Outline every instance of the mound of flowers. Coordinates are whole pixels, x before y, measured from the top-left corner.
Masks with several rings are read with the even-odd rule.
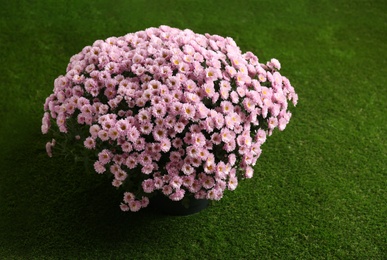
[[[242,53],[232,38],[206,34],[198,34],[188,29],[182,30],[165,26],[161,26],[118,37],[111,37],[105,40],[98,40],[71,58],[65,74],[55,80],[53,93],[47,98],[44,107],[45,112],[42,121],[42,132],[46,134],[57,131],[64,140],[69,140],[90,152],[96,173],[112,175],[112,185],[123,189],[123,201],[120,206],[123,211],[136,211],[148,205],[150,195],[159,192],[177,202],[188,196],[198,199],[220,200],[226,190],[235,190],[240,180],[253,177],[255,164],[261,153],[261,146],[276,128],[284,130],[291,117],[288,107],[289,101],[296,105],[298,97],[288,79],[279,73],[280,65],[279,60],[273,59],[266,63],[260,63],[257,56],[250,52]],[[53,140],[45,145],[50,157],[61,140]]]

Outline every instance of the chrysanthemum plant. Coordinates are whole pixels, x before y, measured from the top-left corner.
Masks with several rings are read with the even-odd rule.
[[[276,128],[284,130],[291,117],[288,107],[289,101],[296,105],[298,97],[288,79],[279,73],[280,65],[279,60],[273,59],[266,63],[260,63],[257,56],[250,52],[242,53],[232,38],[206,34],[197,34],[188,29],[182,30],[164,26],[97,41],[71,58],[65,74],[55,80],[53,93],[46,99],[44,106],[45,112],[42,121],[42,133],[59,133],[60,139],[56,138],[46,144],[46,150],[50,157],[59,145],[69,153],[89,157],[97,173],[111,175],[112,185],[123,189],[123,201],[120,206],[123,211],[136,211],[147,206],[153,193],[160,192],[175,202],[191,196],[197,199],[220,200],[226,190],[234,190],[241,179],[252,178],[255,164],[261,153],[261,146]]]

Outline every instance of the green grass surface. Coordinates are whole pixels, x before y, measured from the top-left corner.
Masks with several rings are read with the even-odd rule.
[[[387,259],[387,168],[387,94],[386,81],[387,3],[381,0],[314,1],[310,0],[282,1],[144,1],[75,1],[34,1],[21,0],[17,1],[1,1],[0,16],[0,204],[0,259],[43,259],[47,258],[114,259]],[[263,62],[274,57],[280,60],[282,67],[281,73],[289,78],[299,95],[299,103],[285,132],[276,132],[265,144],[253,179],[242,182],[236,191],[227,193],[224,199],[198,214],[185,217],[170,217],[157,214],[150,209],[134,214],[121,212],[118,207],[121,197],[103,177],[94,173],[85,173],[80,166],[59,158],[47,158],[44,148],[46,137],[39,132],[45,97],[51,93],[54,79],[65,71],[69,58],[98,39],[122,35],[162,24],[191,29],[198,33],[207,33],[233,37],[243,51],[253,51]]]

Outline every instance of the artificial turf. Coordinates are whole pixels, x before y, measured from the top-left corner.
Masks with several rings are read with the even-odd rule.
[[[284,1],[209,1],[155,1],[90,1],[70,0],[20,1],[1,1],[0,18],[0,161],[0,259],[60,259],[67,258],[90,259],[381,259],[387,258],[387,175],[386,162],[387,102],[386,81],[387,3],[381,0],[314,1],[310,0]],[[184,217],[173,217],[156,214],[151,208],[135,213],[123,213],[118,207],[121,197],[103,176],[84,171],[82,166],[64,158],[48,158],[44,148],[47,138],[39,133],[44,100],[52,91],[54,78],[64,73],[70,57],[98,39],[122,35],[162,24],[194,31],[232,37],[243,51],[252,51],[263,62],[274,57],[281,61],[281,73],[289,78],[299,95],[299,103],[293,111],[292,120],[283,133],[276,131],[263,146],[263,153],[258,161],[253,179],[243,181],[234,192],[227,192],[224,198],[198,214]]]

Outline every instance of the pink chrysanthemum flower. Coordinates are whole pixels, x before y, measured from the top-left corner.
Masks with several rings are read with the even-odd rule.
[[[248,166],[246,169],[245,176],[247,178],[252,178],[253,176],[254,171],[252,167]]]
[[[218,189],[214,189],[216,188],[209,190],[207,194],[206,198],[210,200],[220,200],[222,196],[222,192]]]
[[[99,125],[92,125],[89,129],[89,131],[91,135],[94,139],[98,137],[98,134],[101,129]]]
[[[162,187],[162,193],[167,196],[171,194],[173,190],[171,186],[167,185],[166,185]]]
[[[116,127],[111,127],[108,131],[108,135],[111,140],[115,140],[119,137],[120,133]]]
[[[143,196],[141,200],[141,207],[144,208],[148,206],[149,204],[149,198],[144,196]]]
[[[99,162],[103,164],[104,165],[110,162],[110,161],[112,157],[112,153],[107,149],[102,150],[98,155],[98,158]]]
[[[198,192],[202,187],[201,182],[198,180],[196,178],[188,188],[190,190],[188,191],[194,194]]]
[[[186,163],[186,165],[185,163],[182,167],[182,172],[186,175],[190,175],[194,173],[195,171],[195,170],[191,165]]]
[[[121,144],[121,147],[122,151],[127,152],[125,153],[130,153],[133,149],[133,147],[131,143],[129,142],[125,142]]]
[[[155,141],[160,141],[165,138],[167,137],[167,130],[164,128],[157,126],[153,129],[152,134]]]
[[[141,165],[146,166],[152,163],[152,159],[151,155],[145,152],[143,152],[137,157],[138,161]]]
[[[134,126],[133,126],[128,129],[127,136],[128,140],[134,143],[140,136],[140,134],[136,127]]]
[[[194,176],[192,175],[188,176],[183,176],[182,181],[183,179],[182,185],[187,188],[189,188],[193,185],[194,181]]]
[[[96,145],[95,141],[92,137],[88,137],[84,142],[84,146],[88,149],[94,149]]]
[[[106,170],[106,169],[100,161],[96,161],[94,164],[94,168],[97,173],[101,174],[105,172]]]
[[[214,96],[215,92],[214,84],[212,82],[208,82],[203,85],[203,90],[206,96],[210,98]]]
[[[170,183],[171,187],[175,189],[179,189],[180,188],[182,184],[182,180],[181,177],[177,176],[174,176],[170,181]]]
[[[235,190],[238,184],[238,179],[235,177],[230,177],[230,178],[228,182],[228,189],[232,191]]]
[[[147,135],[151,133],[153,129],[153,124],[151,122],[147,122],[142,124],[141,124],[139,128],[140,128],[140,132],[143,134]]]
[[[109,135],[107,131],[105,130],[101,130],[98,132],[98,136],[102,141],[106,141],[109,140]]]
[[[169,129],[173,128],[176,123],[176,118],[172,116],[167,116],[164,120],[164,127],[168,129]]]
[[[154,183],[155,189],[161,189],[164,185],[164,180],[163,182],[162,178],[156,177],[154,177]]]
[[[142,182],[142,187],[145,193],[152,193],[154,190],[155,189],[154,182],[152,179],[147,179]]]
[[[215,180],[210,176],[205,176],[202,180],[202,186],[206,189],[211,189],[215,184]]]
[[[280,70],[281,68],[280,62],[276,59],[274,58],[269,61],[271,62],[268,62],[267,66],[271,68],[276,68],[274,69]]]
[[[194,106],[190,104],[186,103],[184,104],[183,105],[182,112],[182,116],[188,119],[193,119],[195,115],[196,111]]]
[[[157,118],[161,118],[165,116],[166,112],[166,107],[161,104],[157,104],[152,107],[152,115]]]
[[[117,170],[119,171],[115,172],[114,177],[115,175],[115,179],[122,182],[123,181],[127,178],[127,174],[126,172],[122,170]]]
[[[191,158],[195,158],[199,157],[199,153],[201,150],[200,148],[193,146],[188,146],[186,150],[187,150],[187,155],[191,157]]]
[[[141,208],[141,202],[139,201],[133,200],[129,202],[129,205],[130,211],[135,212],[139,211]]]
[[[135,195],[133,193],[129,192],[125,192],[124,195],[124,202],[128,204],[132,201],[135,200]]]
[[[206,190],[202,189],[198,190],[194,195],[194,198],[197,199],[207,199],[207,194]]]
[[[46,151],[49,157],[52,157],[52,150],[53,144],[51,142],[47,142],[45,148],[46,146]]]
[[[185,190],[183,189],[177,189],[174,193],[169,196],[170,199],[174,201],[178,201],[182,200],[185,194]]]
[[[119,120],[116,124],[116,128],[120,135],[121,135],[125,136],[129,128],[129,124],[127,120],[123,119]]]
[[[129,155],[126,160],[125,163],[125,164],[129,169],[133,169],[137,166],[138,162],[136,157],[132,155]]]
[[[182,133],[184,129],[185,125],[181,122],[177,122],[174,128],[174,130],[178,133]]]
[[[127,204],[121,203],[120,205],[120,209],[125,212],[125,211],[129,211],[129,206]]]
[[[192,135],[193,145],[198,147],[202,147],[205,146],[206,142],[206,140],[205,136],[201,133],[193,133]]]
[[[269,129],[273,129],[278,126],[278,119],[274,117],[270,117],[272,118],[269,118],[268,125]]]
[[[162,138],[160,141],[160,145],[161,151],[165,152],[164,153],[168,152],[171,148],[171,143],[169,139],[167,138]]]

